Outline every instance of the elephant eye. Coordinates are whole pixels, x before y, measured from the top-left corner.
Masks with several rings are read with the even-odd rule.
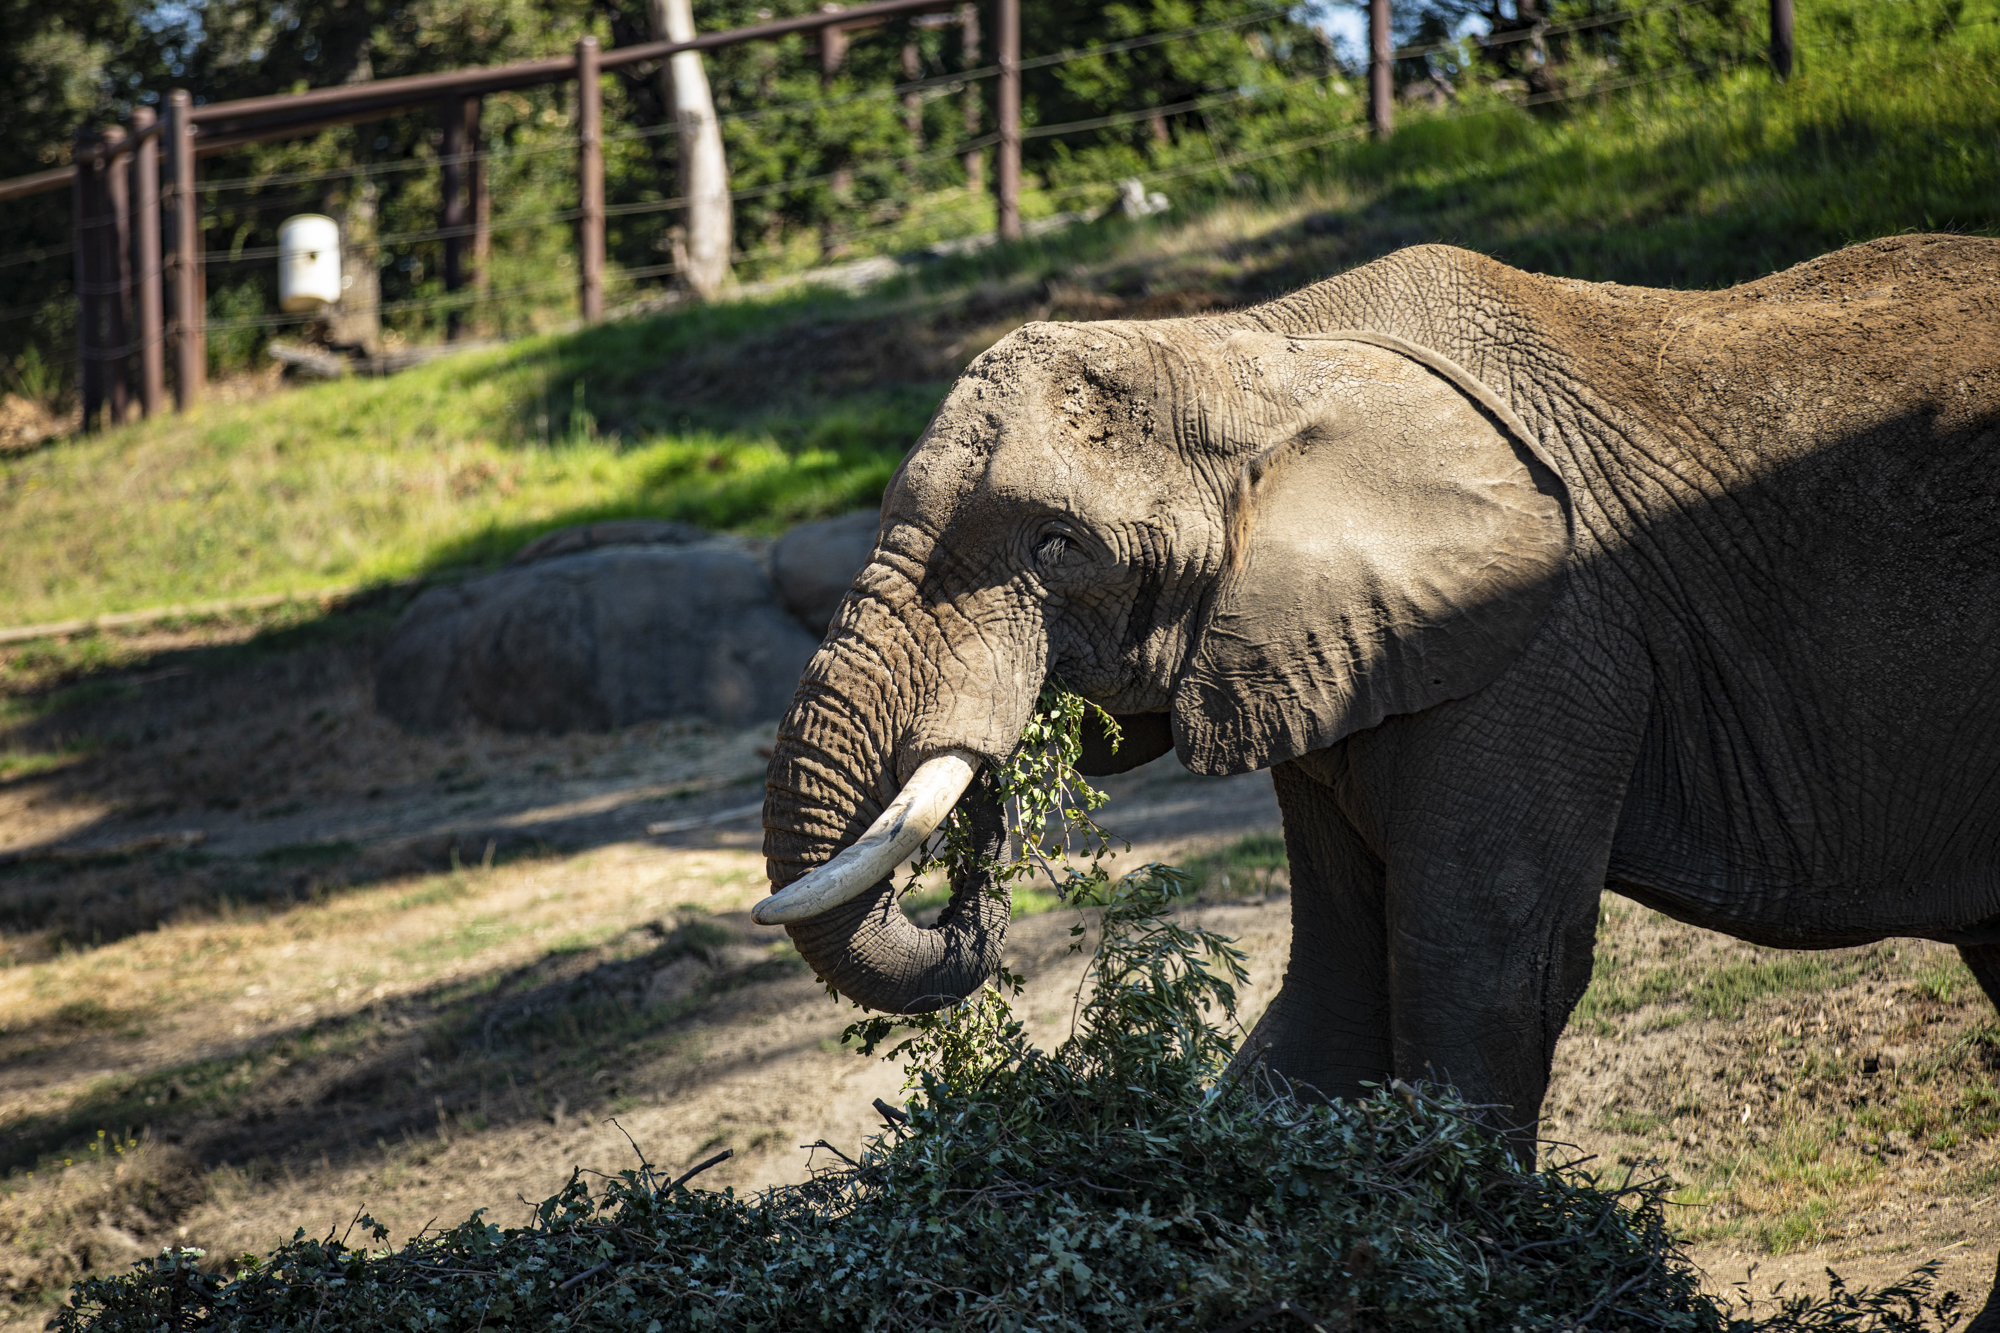
[[[1044,528],[1037,541],[1035,555],[1037,564],[1044,569],[1056,569],[1082,562],[1087,556],[1087,550],[1076,539],[1074,532],[1066,524],[1056,523]]]

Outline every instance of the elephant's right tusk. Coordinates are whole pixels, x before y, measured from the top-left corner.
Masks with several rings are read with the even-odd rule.
[[[859,839],[820,866],[752,907],[752,918],[762,925],[782,925],[808,921],[868,891],[922,844],[962,796],[982,761],[969,751],[951,750],[925,761],[889,806]]]

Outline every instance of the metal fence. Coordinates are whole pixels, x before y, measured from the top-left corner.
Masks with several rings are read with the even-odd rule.
[[[205,252],[198,221],[198,194],[428,169],[441,173],[437,227],[369,237],[355,248],[369,254],[394,246],[442,243],[445,295],[375,305],[377,315],[408,309],[442,310],[455,337],[459,312],[475,303],[573,290],[584,323],[602,320],[606,306],[606,218],[684,209],[681,197],[606,205],[603,154],[606,143],[673,133],[672,124],[605,133],[600,77],[605,71],[796,33],[820,33],[823,60],[839,46],[839,34],[909,15],[977,27],[977,9],[963,0],[880,0],[671,42],[652,42],[604,51],[588,36],[567,56],[198,105],[181,89],[166,95],[164,118],[142,105],[127,126],[77,132],[70,166],[0,182],[0,202],[70,188],[74,242],[0,259],[0,268],[72,256],[78,305],[77,376],[85,426],[164,410],[171,348],[175,402],[183,410],[203,397],[210,331],[277,327],[313,317],[285,313],[210,319],[206,299],[208,267],[277,257],[276,246]],[[1020,75],[1025,70],[1193,37],[1274,18],[1284,8],[1023,60],[1019,48],[1019,0],[992,0],[997,57],[994,64],[835,97],[739,112],[725,119],[750,119],[878,96],[904,97],[997,79],[996,129],[935,151],[736,189],[732,202],[811,189],[871,171],[907,170],[928,160],[962,156],[974,181],[982,152],[995,149],[993,203],[999,240],[1019,238],[1022,139],[1072,134],[1212,108],[1242,95],[1238,89],[1061,124],[1021,127]],[[437,158],[198,183],[196,161],[245,146],[435,107],[443,127]],[[1392,129],[1389,72],[1395,62],[1444,53],[1450,44],[1391,49],[1387,0],[1371,0],[1369,121],[1137,177],[1143,183],[1232,168]],[[493,93],[574,81],[578,132],[553,144],[491,150],[480,145],[481,102]],[[575,152],[576,208],[493,218],[486,164],[523,153]],[[571,224],[576,228],[576,278],[492,289],[485,260],[496,232]],[[1535,41],[1686,6],[1682,1],[1487,37],[1483,45]],[[1771,63],[1782,78],[1791,52],[1791,0],[1771,0]],[[677,263],[621,269],[626,281],[672,275]],[[1108,181],[1051,191],[1051,201],[1101,190]],[[1602,84],[1529,100],[1558,100],[1610,91]],[[0,320],[30,315],[37,307],[0,311]],[[968,130],[978,126],[976,104],[969,102]]]

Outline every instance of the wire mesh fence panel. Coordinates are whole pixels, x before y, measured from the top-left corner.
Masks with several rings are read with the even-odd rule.
[[[272,332],[303,329],[338,346],[554,328],[575,317],[578,299],[579,148],[574,87],[554,84],[489,96],[460,127],[432,108],[234,150],[214,160],[197,190],[206,359],[216,372],[254,364]],[[717,119],[730,151],[737,277],[752,284],[907,250],[959,249],[996,225],[988,159],[1006,141],[989,101],[1002,69],[974,11],[941,7],[930,19],[897,18],[811,46],[796,33],[762,47],[710,51]],[[1045,46],[1013,62],[1031,85],[1016,141],[1029,150],[1028,213],[1101,215],[1135,185],[1181,182],[1190,199],[1292,187],[1334,168],[1328,149],[1362,136],[1366,108],[1332,49],[1278,6],[1239,5],[1217,17],[1158,31],[1105,31],[1102,15],[1032,10],[1028,36]],[[1678,23],[1700,0],[1683,0],[1394,49],[1397,67],[1448,89],[1436,114],[1455,119],[1554,106],[1722,72],[1751,55],[1620,64],[1600,54],[1622,24]],[[652,66],[630,65],[603,78],[606,276],[624,304],[666,296],[685,272],[682,228],[688,202],[675,187],[677,125],[650,96]],[[0,277],[20,293],[0,310],[0,353],[12,364],[32,345],[42,367],[74,364],[76,302],[117,306],[131,299],[126,277],[81,283],[69,269],[74,244],[43,244],[0,256]],[[300,212],[326,213],[340,223],[344,296],[332,311],[282,311],[277,305],[278,224]],[[1561,76],[1514,86],[1485,74],[1528,47],[1569,60]],[[132,340],[106,335],[89,356],[117,361]],[[67,196],[48,195],[39,206],[58,214]]]

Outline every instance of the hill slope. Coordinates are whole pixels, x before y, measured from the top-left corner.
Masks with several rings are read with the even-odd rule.
[[[1837,4],[1801,16],[1801,72],[1782,86],[1759,69],[1647,79],[1609,99],[1522,110],[1483,93],[1438,113],[1407,113],[1393,141],[1339,143],[1293,165],[1309,183],[1284,197],[1228,198],[1151,223],[1107,221],[930,267],[861,296],[821,292],[675,312],[451,358],[388,380],[323,385],[44,447],[0,462],[0,525],[9,533],[9,557],[0,568],[0,625],[152,605],[393,579],[495,560],[540,530],[600,516],[660,515],[753,532],[871,502],[958,368],[1021,320],[1168,315],[1253,302],[1416,241],[1449,240],[1543,272],[1652,285],[1715,286],[1745,280],[1849,242],[1904,230],[2000,230],[1996,144],[2000,142],[2000,4],[1977,0],[1956,6],[1957,23],[1867,33]],[[1922,6],[1879,7],[1906,21]],[[1189,177],[1168,189],[1213,188]]]

